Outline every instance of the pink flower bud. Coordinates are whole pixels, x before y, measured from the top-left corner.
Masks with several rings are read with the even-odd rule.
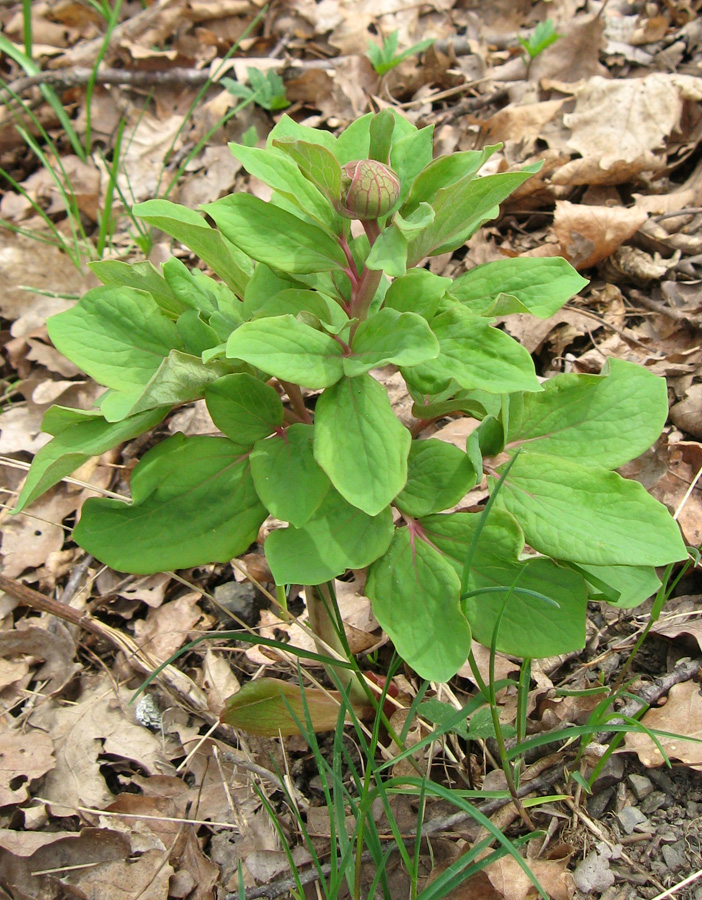
[[[400,193],[400,182],[397,175],[387,166],[375,160],[367,159],[350,162],[343,166],[341,191],[342,195],[340,212],[347,217],[363,220],[375,220],[387,214],[396,203]]]

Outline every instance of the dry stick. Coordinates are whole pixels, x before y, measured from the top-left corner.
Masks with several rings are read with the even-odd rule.
[[[291,876],[284,879],[246,891],[245,900],[257,900],[261,898],[272,900],[297,887],[297,880]],[[562,775],[562,765],[558,765],[534,779],[521,785],[517,790],[518,797],[524,797],[530,793],[551,787]],[[471,818],[471,813],[460,811],[449,816],[433,820],[422,829],[422,838],[440,832],[447,832]],[[298,875],[300,881],[303,886],[315,882],[332,872],[331,864],[325,864],[318,870],[314,868]],[[476,808],[487,817],[513,801],[511,797],[490,799]],[[239,893],[224,894],[224,900],[239,900]],[[367,850],[362,856],[362,862],[368,862],[373,858]],[[391,852],[397,852],[396,846]],[[388,841],[395,839],[388,837]]]
[[[668,693],[674,685],[688,681],[696,676],[702,667],[702,657],[680,663],[670,672],[657,679],[637,692],[637,699],[630,700],[618,712],[623,716],[632,717],[641,711],[642,707],[646,705],[650,706],[657,702],[661,697]],[[612,737],[613,733],[603,732],[597,735],[598,743],[604,743]],[[624,724],[624,719],[617,718],[611,720],[611,724]]]
[[[91,555],[87,554],[73,569],[58,601],[61,605],[69,606],[78,590],[81,581],[83,577],[87,572],[93,560]]]
[[[629,292],[631,298],[645,307],[653,311],[663,315],[677,322],[683,323],[692,327],[698,330],[702,330],[702,316],[690,314],[684,311],[673,308],[651,298],[642,292],[632,289]]]

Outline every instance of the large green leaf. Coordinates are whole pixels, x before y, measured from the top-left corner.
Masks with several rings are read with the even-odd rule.
[[[439,191],[452,185],[459,181],[474,176],[500,145],[492,145],[480,151],[467,151],[440,156],[430,162],[416,177],[402,209],[403,215],[407,215],[419,206],[421,202],[433,203]]]
[[[543,392],[524,396],[522,406],[514,405],[510,411],[508,438],[509,447],[522,446],[526,449],[577,460],[583,464],[616,468],[640,455],[657,440],[666,421],[668,410],[666,382],[643,367],[623,360],[610,359],[600,375],[561,374],[545,382]]]
[[[407,479],[407,459],[411,443],[410,433],[398,420],[391,406],[385,389],[368,374],[352,378],[344,378],[321,395],[316,406],[314,452],[317,460],[341,495],[350,503],[372,516],[381,512],[403,488]]]
[[[349,569],[364,568],[386,551],[392,539],[393,525],[391,509],[387,507],[376,516],[370,516],[345,501],[335,490],[331,489],[314,516],[301,528],[290,527],[273,531],[265,541],[265,554],[277,584],[295,583],[316,584],[325,582]]]
[[[399,177],[401,186],[400,198],[403,202],[415,179],[426,166],[431,163],[433,152],[433,138],[434,126],[430,125],[418,130],[409,131],[404,135],[399,134],[408,122],[401,117],[396,115],[396,120],[390,157],[390,165]]]
[[[489,648],[500,612],[503,608],[496,645],[499,651],[523,657],[545,657],[568,652],[584,647],[587,593],[585,579],[570,569],[547,558],[520,559],[524,546],[524,536],[516,521],[503,510],[492,510],[475,547],[464,608],[476,640]],[[428,541],[444,553],[459,575],[463,572],[464,563],[480,520],[480,514],[458,513],[446,515],[436,515],[421,519],[419,524]]]
[[[314,458],[312,444],[314,430],[312,425],[294,424],[282,433],[257,442],[250,457],[252,474],[258,495],[271,514],[277,518],[289,522],[299,528],[309,520],[321,504],[330,486],[329,480]]]
[[[227,343],[227,357],[244,360],[272,376],[299,384],[312,389],[324,388],[335,383],[343,374],[342,357],[343,351],[341,345],[330,336],[313,328],[290,315],[258,319],[244,324],[232,333]]]
[[[353,339],[350,356],[344,357],[343,362],[344,373],[351,377],[365,373],[371,369],[391,363],[400,366],[413,366],[439,356],[439,343],[425,319],[416,313],[408,312],[402,313],[390,308],[384,308],[359,324]]]
[[[341,182],[342,174],[341,167],[334,153],[320,144],[297,140],[285,139],[275,139],[273,143],[274,147],[286,154],[296,163],[303,175],[332,201],[339,201],[341,193]]]
[[[458,306],[432,319],[431,326],[440,344],[440,354],[436,359],[422,364],[415,369],[416,377],[425,382],[430,393],[437,393],[454,380],[464,389],[480,389],[493,393],[507,393],[519,391],[540,391],[541,387],[535,373],[531,357],[527,350],[505,333],[493,327],[484,319],[469,312]]]
[[[324,227],[333,232],[338,230],[339,217],[329,202],[315,185],[301,173],[297,165],[285,154],[274,149],[263,149],[230,143],[229,147],[233,155],[240,160],[248,172],[275,190]]]
[[[206,386],[229,372],[231,368],[225,363],[213,361],[205,365],[200,358],[173,349],[145,385],[129,392],[111,391],[100,399],[100,408],[108,422],[117,422],[141,412],[163,406],[171,406],[201,398],[204,394]]]
[[[405,513],[414,517],[425,516],[442,510],[452,506],[459,502],[476,482],[476,474],[465,452],[452,445],[438,439],[414,440],[410,449],[408,477],[406,486],[396,499],[397,506]]]
[[[155,373],[172,349],[183,349],[183,343],[174,323],[166,317],[150,294],[143,291],[124,287],[100,287],[87,292],[75,307],[50,318],[47,324],[49,335],[57,349],[99,383],[117,390],[128,391],[142,388]]]
[[[89,267],[104,285],[130,287],[150,293],[160,308],[170,316],[175,318],[183,312],[188,306],[175,295],[165,279],[151,262],[146,261],[131,263],[112,259],[95,261],[88,263]]]
[[[414,312],[428,320],[432,319],[436,312],[441,298],[450,287],[452,283],[451,279],[437,275],[425,269],[412,269],[404,275],[394,279],[387,292],[384,299],[384,306],[402,312]]]
[[[346,268],[347,260],[338,242],[324,230],[299,218],[293,214],[249,194],[235,194],[203,206],[204,210],[211,215],[218,227],[229,240],[254,259],[291,274],[308,274]]]
[[[654,567],[634,566],[598,566],[582,565],[574,568],[581,573],[597,592],[590,599],[604,600],[621,609],[629,609],[639,606],[657,592],[661,584]]]
[[[560,457],[524,450],[514,462],[495,503],[510,511],[520,524],[530,545],[535,549],[554,558],[598,566],[613,565],[654,566],[685,559],[687,554],[677,525],[664,506],[649,495],[640,483],[627,480],[613,472]]]
[[[266,142],[266,149],[273,147],[274,140],[289,138],[295,140],[300,140],[318,143],[335,152],[337,144],[337,138],[329,131],[299,124],[287,114],[283,114],[268,135]]]
[[[418,535],[411,535],[408,527],[397,530],[389,551],[371,566],[365,590],[373,602],[373,612],[382,627],[392,640],[399,654],[424,679],[440,682],[448,681],[464,663],[470,650],[471,630],[459,604],[460,580],[450,562],[440,553]]]
[[[43,430],[50,431],[55,435],[50,442],[41,448],[35,456],[18,499],[15,512],[19,512],[66,476],[72,473],[90,458],[101,454],[155,427],[166,415],[168,407],[144,412],[117,423],[109,423],[97,412],[53,407],[48,413],[43,424]],[[56,420],[58,411],[65,413],[64,421],[60,427],[53,430],[49,419]]]
[[[205,397],[208,410],[217,428],[242,450],[250,449],[258,441],[273,433],[283,422],[284,409],[281,401],[275,389],[249,374],[228,374],[207,387]]]
[[[74,539],[97,559],[119,571],[143,574],[227,561],[246,550],[255,539],[266,512],[255,491],[247,458],[241,456],[240,449],[224,438],[202,436],[188,437],[178,434],[160,444],[145,455],[133,473],[131,483],[133,504],[108,499],[90,499],[84,505],[80,521],[74,532]]]
[[[559,257],[539,258],[521,258],[500,260],[475,267],[454,281],[449,293],[476,314],[489,315],[503,315],[511,313],[530,313],[541,318],[549,318],[588,283],[567,261]]]
[[[196,212],[187,207],[162,199],[155,199],[133,206],[132,211],[135,215],[174,238],[190,249],[216,273],[234,292],[237,296],[242,297],[252,270],[251,262],[245,257],[220,234],[209,226],[207,222]]]
[[[408,253],[408,265],[413,266],[426,256],[435,255],[457,249],[474,234],[483,223],[499,215],[499,204],[540,168],[540,164],[536,166],[528,166],[519,172],[490,175],[477,179],[470,175],[455,184],[440,189],[432,205],[435,211],[435,220],[429,227],[410,242]]]

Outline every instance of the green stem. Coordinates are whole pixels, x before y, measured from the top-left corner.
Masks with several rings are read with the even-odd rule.
[[[382,276],[382,270],[372,270],[364,266],[358,283],[352,291],[351,308],[352,316],[362,321],[367,317],[371,304],[381,280]],[[380,233],[380,229],[377,220],[363,221],[363,226],[368,237],[371,249]]]

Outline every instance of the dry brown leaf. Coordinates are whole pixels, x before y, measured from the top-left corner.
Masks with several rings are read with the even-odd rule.
[[[49,554],[58,551],[62,548],[66,535],[61,522],[80,505],[80,498],[76,495],[70,495],[58,485],[34,503],[31,508],[31,513],[23,513],[7,522],[3,525],[2,540],[3,572],[7,577],[15,578],[27,569],[39,567],[45,562]]]
[[[122,834],[110,830],[94,828],[85,828],[79,833],[58,832],[46,833],[0,830],[0,887],[8,889],[13,898],[40,898],[44,900],[62,900],[67,896],[56,876],[32,874],[36,872],[94,865],[99,866],[115,861],[124,863],[130,852],[129,840]]]
[[[648,487],[654,497],[666,505],[673,514],[677,511],[702,464],[702,445],[696,442],[680,441],[660,448],[664,456],[666,471],[660,479]],[[698,546],[702,541],[702,485],[699,481],[695,488],[688,496],[678,515],[677,520],[682,530],[686,543],[691,546]]]
[[[48,695],[59,693],[80,669],[78,664],[73,662],[76,650],[75,642],[68,629],[63,623],[53,620],[51,631],[37,626],[18,628],[0,634],[0,658],[7,660],[25,657],[30,658],[34,666],[39,659],[44,663],[35,671],[33,676],[38,682],[43,683],[43,693]]]
[[[189,640],[189,632],[202,617],[202,612],[198,605],[200,594],[192,592],[155,608],[150,609],[145,620],[140,620],[135,623],[135,637],[141,649],[161,662],[167,660],[185,643]]]
[[[53,742],[47,734],[34,729],[26,733],[10,731],[0,735],[0,806],[21,803],[29,798],[29,789],[32,781],[46,774],[54,765]]]
[[[689,681],[672,686],[664,707],[649,709],[640,721],[648,728],[664,731],[683,736],[679,739],[659,736],[659,740],[669,757],[692,767],[702,767],[702,696],[699,683]],[[657,747],[649,736],[640,732],[630,732],[625,735],[625,745],[628,750],[636,752],[642,764],[646,767],[657,767],[663,765],[664,759]],[[695,738],[701,742],[695,743],[685,738]]]
[[[133,706],[128,705],[131,694],[126,688],[120,690],[119,698],[115,697],[113,682],[106,678],[86,680],[87,687],[74,705],[62,707],[47,703],[39,707],[32,715],[30,721],[32,725],[45,731],[53,738],[57,765],[47,776],[42,791],[42,796],[51,802],[51,813],[58,816],[74,816],[76,806],[103,808],[114,799],[100,770],[99,755],[104,753],[134,761],[144,770],[150,773],[167,771],[171,768],[164,756],[161,741],[147,729],[134,723]]]
[[[219,714],[225,706],[225,701],[240,690],[240,684],[225,656],[216,653],[209,648],[206,653],[203,665],[203,687],[207,696],[208,707],[212,712]]]
[[[562,37],[532,60],[529,66],[528,77],[530,81],[543,82],[553,78],[566,82],[575,82],[595,76],[609,77],[608,70],[598,61],[605,25],[604,17],[596,15],[587,17],[580,17],[557,27]]]
[[[563,255],[578,269],[584,269],[594,265],[607,257],[617,248],[636,233],[646,219],[646,214],[634,208],[630,209],[622,207],[598,207],[571,203],[567,201],[559,201],[556,205],[554,220],[554,231],[560,243]]]
[[[643,78],[617,79],[610,80],[595,76],[572,86],[560,84],[561,89],[573,93],[576,99],[575,111],[564,116],[564,123],[572,132],[569,142],[570,148],[581,154],[583,160],[573,161],[553,182],[560,183],[560,179],[567,178],[564,183],[574,183],[574,172],[583,166],[592,171],[593,165],[610,175],[609,184],[628,180],[638,172],[658,169],[664,165],[664,159],[656,153],[664,146],[666,140],[679,125],[685,99],[699,100],[702,95],[702,83],[699,78],[667,73],[654,73]]]
[[[82,900],[168,900],[170,879],[174,871],[168,862],[165,853],[159,850],[148,850],[135,858],[112,860],[87,869],[81,869],[65,877],[65,882],[74,886]]]
[[[493,886],[505,900],[523,900],[534,892],[533,883],[515,860],[508,855],[496,862],[489,865],[484,870]],[[571,900],[575,891],[575,885],[572,875],[566,870],[568,859],[562,860],[529,860],[527,864],[547,894],[554,900]]]

